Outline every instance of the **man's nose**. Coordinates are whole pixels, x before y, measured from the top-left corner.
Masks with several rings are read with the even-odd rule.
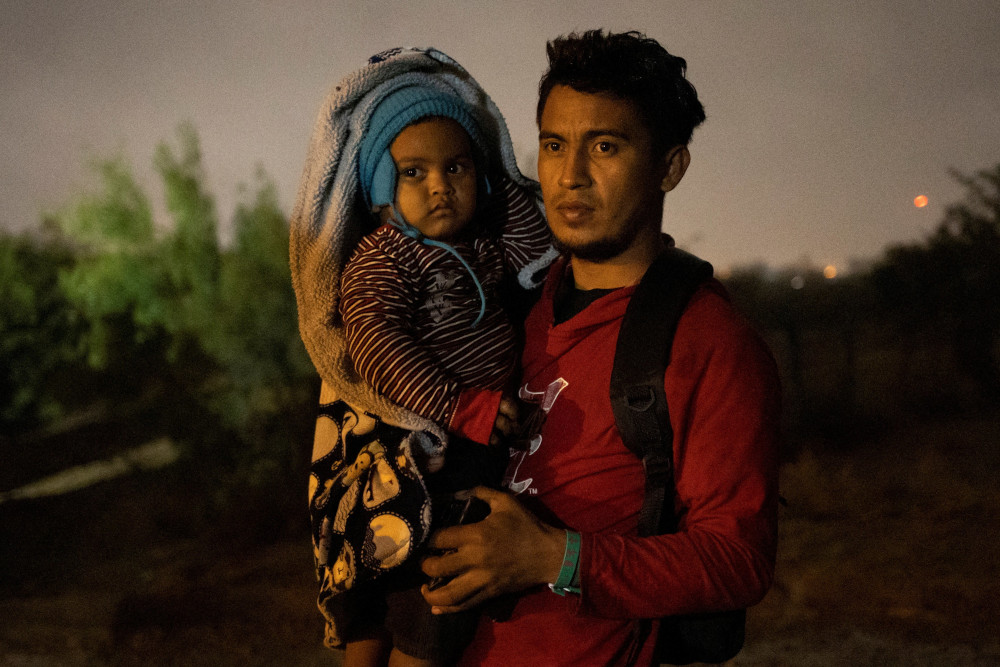
[[[574,150],[567,152],[566,156],[562,163],[562,168],[560,173],[559,184],[563,187],[569,189],[574,189],[580,187],[585,187],[590,184],[591,180],[589,172],[589,161],[586,154],[583,150]]]

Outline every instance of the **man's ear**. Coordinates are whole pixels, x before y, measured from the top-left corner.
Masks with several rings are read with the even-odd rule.
[[[674,189],[683,177],[690,162],[690,154],[686,145],[679,145],[670,149],[666,154],[664,158],[666,169],[666,174],[661,183],[661,190],[666,193]]]

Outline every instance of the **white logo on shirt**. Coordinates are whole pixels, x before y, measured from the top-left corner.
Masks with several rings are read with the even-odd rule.
[[[569,384],[564,378],[560,377],[549,384],[544,391],[534,392],[529,390],[527,384],[519,389],[518,394],[520,399],[536,406],[526,420],[524,431],[532,435],[526,449],[511,449],[511,458],[504,481],[504,485],[515,494],[520,494],[527,490],[533,481],[533,477],[522,480],[516,480],[517,474],[521,465],[527,456],[533,455],[541,446],[542,438],[540,431],[547,415],[561,392]]]

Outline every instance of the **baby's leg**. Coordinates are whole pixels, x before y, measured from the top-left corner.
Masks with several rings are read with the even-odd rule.
[[[422,659],[411,656],[404,653],[398,649],[393,648],[390,655],[388,667],[436,667],[439,663],[432,659]]]
[[[391,644],[387,635],[383,633],[379,636],[346,642],[346,649],[343,663],[343,667],[382,667],[387,664],[387,658],[391,648]]]

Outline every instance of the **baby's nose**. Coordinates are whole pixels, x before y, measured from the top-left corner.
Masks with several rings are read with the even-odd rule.
[[[432,194],[446,194],[454,191],[454,187],[447,175],[442,174],[430,179],[430,187]]]

